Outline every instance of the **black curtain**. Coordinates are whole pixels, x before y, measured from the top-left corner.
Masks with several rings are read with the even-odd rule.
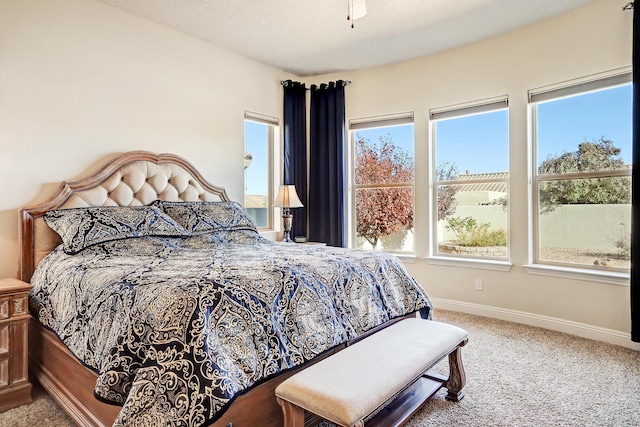
[[[283,113],[283,122],[284,126],[283,137],[283,162],[283,185],[295,185],[296,191],[304,207],[293,209],[294,219],[291,232],[291,237],[307,235],[307,211],[308,207],[307,192],[307,155],[306,132],[306,86],[302,83],[289,80],[281,82],[284,88]]]
[[[633,341],[640,342],[640,73],[634,72],[640,64],[640,25],[639,18],[636,17],[634,7],[633,28],[633,51],[632,60],[633,72],[633,92],[632,137],[633,145],[632,150],[633,154],[632,185],[632,225],[631,248],[631,278],[630,282],[631,302],[631,337]]]
[[[309,185],[309,237],[311,241],[323,242],[330,246],[345,247],[345,215],[344,210],[345,166],[344,154],[345,140],[345,81],[340,80],[327,84],[311,85],[310,108],[310,162]]]

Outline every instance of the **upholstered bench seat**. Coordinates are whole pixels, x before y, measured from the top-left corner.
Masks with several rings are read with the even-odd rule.
[[[280,384],[275,391],[278,401],[283,409],[286,427],[303,427],[305,410],[341,426],[362,426],[367,417],[377,412],[406,389],[423,377],[427,370],[449,354],[450,374],[448,379],[430,375],[428,381],[440,380],[412,412],[413,413],[442,386],[447,387],[449,392],[447,398],[458,401],[463,396],[462,391],[465,381],[459,350],[468,340],[467,332],[456,326],[429,320],[410,318],[398,322],[344,349],[297,373]]]

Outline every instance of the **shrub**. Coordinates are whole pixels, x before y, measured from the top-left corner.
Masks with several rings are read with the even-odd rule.
[[[619,236],[616,240],[615,243],[619,257],[625,259],[630,259],[631,251],[631,238],[630,233],[628,227],[624,223],[620,223],[620,232]]]
[[[478,223],[474,218],[470,217],[461,218],[459,217],[451,217],[447,219],[446,228],[454,233],[457,239],[456,243],[462,246],[482,247],[493,246],[506,246],[507,242],[507,235],[505,229],[492,230],[490,223]]]

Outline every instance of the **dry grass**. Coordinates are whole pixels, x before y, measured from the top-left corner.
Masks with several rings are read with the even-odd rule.
[[[545,247],[541,249],[541,259],[544,260],[568,263],[609,267],[630,268],[630,258],[622,257],[616,252],[609,252],[600,250],[588,249],[560,248]]]

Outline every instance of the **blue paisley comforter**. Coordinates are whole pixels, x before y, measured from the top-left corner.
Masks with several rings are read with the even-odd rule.
[[[105,242],[87,248],[74,255],[67,254],[59,247],[41,262],[32,280],[31,308],[42,324],[54,331],[80,361],[98,373],[95,395],[101,400],[123,406],[115,425],[157,426],[166,425],[196,426],[209,424],[222,414],[234,397],[280,372],[302,364],[321,353],[395,317],[418,311],[429,317],[431,307],[428,297],[395,257],[379,252],[270,242],[252,230],[232,230],[187,237],[137,237]]]

